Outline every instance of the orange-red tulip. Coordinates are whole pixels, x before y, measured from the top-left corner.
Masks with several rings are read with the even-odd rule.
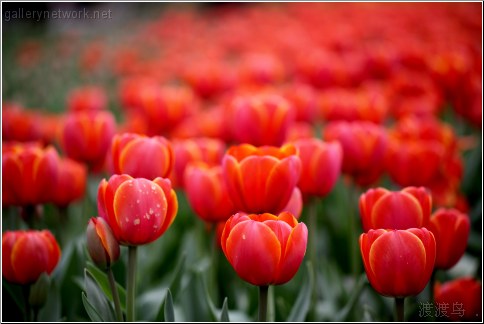
[[[299,179],[301,171],[301,163],[300,159],[297,155],[297,149],[292,145],[288,144],[281,147],[281,148],[269,146],[256,147],[248,144],[243,144],[238,146],[234,146],[229,149],[225,155],[223,161],[223,171],[224,177],[230,197],[234,204],[237,210],[249,213],[262,213],[266,212],[279,213],[287,204],[291,197]]]
[[[189,204],[198,216],[204,221],[214,223],[226,220],[236,212],[235,208],[232,203],[228,194],[225,183],[223,178],[221,166],[215,166],[211,167],[204,162],[190,163],[184,173],[185,181],[185,190]]]
[[[298,270],[306,251],[308,230],[304,223],[298,223],[295,217],[286,211],[276,216],[268,213],[256,215],[252,214],[248,215],[240,213],[233,216],[226,222],[221,240],[222,249],[229,262],[240,277],[244,280],[254,285],[262,286],[283,284],[291,280]]]
[[[91,86],[86,86],[84,87],[76,88],[69,93],[67,100],[68,111],[91,111],[104,110],[107,106],[107,97],[105,92],[101,87]]]
[[[437,282],[434,287],[434,295],[435,305],[439,314],[443,316],[447,317],[453,321],[482,321],[482,283],[475,279],[468,277],[464,277],[447,282],[442,284]]]
[[[50,231],[46,230],[39,231],[29,230],[27,231],[8,231],[2,234],[2,275],[7,281],[18,284],[31,284],[35,282],[44,271],[50,275],[60,260],[61,252],[58,243]]]
[[[377,180],[383,172],[385,167],[384,160],[387,148],[388,141],[387,134],[384,128],[378,125],[367,122],[331,122],[324,128],[323,137],[324,141],[332,141],[336,140],[341,143],[343,150],[343,162],[342,171],[352,176],[357,183],[364,186],[371,184]]]
[[[86,244],[88,252],[91,258],[96,265],[103,269],[107,269],[115,262],[119,259],[120,253],[120,249],[119,244],[114,235],[109,225],[103,218],[99,217],[95,218],[94,217],[89,220],[86,232]]]
[[[123,133],[125,134],[115,135],[112,141],[111,152],[113,163],[114,174],[128,174],[136,178],[146,178],[151,180],[157,177],[167,178],[171,172],[174,161],[174,156],[171,144],[168,140],[160,136],[148,137],[141,135],[130,133]]]
[[[206,163],[211,166],[220,165],[226,149],[225,143],[218,139],[209,138],[205,138],[197,138],[182,140],[173,140],[173,148],[175,159],[173,170],[170,178],[174,187],[183,187],[184,172],[189,163],[198,161]]]
[[[298,186],[304,195],[311,196],[325,196],[331,191],[340,175],[343,157],[341,145],[337,141],[327,143],[315,138],[298,140],[293,142],[298,150],[302,165],[302,171]]]
[[[2,159],[2,203],[5,205],[14,205],[21,206],[41,204],[51,202],[53,197],[53,193],[57,190],[57,185],[59,157],[54,147],[50,146],[44,149],[39,144],[24,144],[16,143],[4,149]]]
[[[121,244],[135,246],[149,243],[157,239],[165,232],[175,219],[178,208],[178,202],[175,192],[171,187],[169,179],[157,178],[152,181],[142,178],[133,178],[128,175],[124,174],[122,175],[113,175],[107,182],[104,178],[100,183],[98,191],[98,211],[100,216],[103,217],[110,226],[116,238]]]
[[[434,267],[436,248],[435,240],[433,234],[425,228],[413,228],[405,230],[382,230],[384,229],[371,230],[367,233],[362,234],[359,239],[360,249],[366,273],[369,281],[373,288],[381,295],[392,297],[403,297],[417,295],[424,289],[430,278]]]
[[[278,146],[283,144],[286,139],[288,130],[294,119],[294,113],[291,109],[289,102],[280,96],[267,94],[262,94],[258,95],[238,96],[229,103],[230,124],[233,132],[234,139],[240,143],[248,143],[256,146],[267,145],[271,145]]]
[[[94,170],[98,170],[102,168],[113,137],[115,132],[115,120],[113,115],[107,111],[82,111],[68,114],[65,120],[60,141],[63,149],[67,156],[77,161],[86,163]]]
[[[431,194],[423,187],[408,187],[398,191],[391,191],[381,188],[370,189],[359,197],[359,206],[363,229],[366,232],[372,229],[406,229],[414,227],[418,228],[428,226],[432,207],[432,203]]]
[[[435,263],[435,267],[441,269],[449,269],[455,265],[463,255],[466,249],[470,230],[470,221],[468,216],[455,209],[447,209],[441,208],[432,214],[428,227],[435,237],[437,249],[437,254]]]
[[[77,162],[68,158],[64,158],[59,161],[57,185],[53,193],[53,203],[60,207],[65,207],[74,201],[83,197],[86,191],[87,169],[85,165]]]

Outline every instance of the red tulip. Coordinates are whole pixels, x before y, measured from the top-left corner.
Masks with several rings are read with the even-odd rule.
[[[286,139],[288,130],[294,119],[294,115],[289,104],[284,98],[274,95],[263,94],[259,95],[238,96],[229,103],[230,118],[234,139],[240,143],[248,143],[256,146],[267,145],[273,145],[278,146],[283,144]]]
[[[87,169],[84,165],[68,158],[64,158],[59,161],[58,174],[58,178],[56,187],[53,191],[53,203],[58,206],[65,207],[70,204],[70,203],[83,197],[86,191]]]
[[[304,195],[325,196],[331,191],[340,175],[343,157],[341,145],[337,142],[326,143],[316,138],[298,140],[293,142],[298,150],[302,165],[302,171],[298,186]]]
[[[407,187],[400,191],[390,191],[383,188],[370,189],[359,197],[359,206],[363,228],[366,233],[371,229],[400,229],[402,230],[414,227],[417,228],[427,226],[430,218],[432,203],[431,195],[424,187]]]
[[[41,204],[51,202],[53,194],[57,189],[57,185],[59,157],[54,147],[50,146],[44,149],[40,145],[32,144],[14,144],[8,147],[8,150],[3,150],[2,163],[2,172],[3,176],[2,183],[2,203],[6,205],[14,205],[21,206]]]
[[[61,252],[56,240],[49,230],[45,230],[39,231],[29,230],[27,231],[8,231],[2,234],[2,273],[4,278],[8,281],[17,284],[31,284],[37,281],[43,271],[50,275],[60,260]]]
[[[149,243],[157,239],[165,232],[175,219],[178,208],[177,198],[175,192],[171,187],[169,179],[157,178],[152,181],[142,178],[133,178],[128,175],[124,174],[122,175],[113,175],[107,182],[104,178],[100,183],[98,191],[98,211],[100,216],[105,219],[110,226],[116,238],[121,244],[135,246]]]
[[[100,111],[96,112],[92,111],[85,112],[81,112],[71,113],[66,117],[61,135],[61,145],[67,156],[75,160],[88,164],[92,169],[97,170],[101,169],[105,161],[106,154],[108,150],[115,132],[115,120],[113,115],[106,111]]]
[[[114,235],[111,229],[104,219],[100,217],[94,218],[94,217],[89,220],[86,232],[86,243],[87,249],[91,258],[96,265],[103,269],[107,269],[115,262],[119,259],[120,253],[120,249],[119,244]]]
[[[262,286],[283,284],[291,280],[298,270],[306,251],[308,232],[305,223],[298,223],[292,214],[284,212],[276,216],[268,213],[257,215],[235,214],[226,223],[222,235],[221,242],[222,248],[229,262],[240,277],[244,280],[254,285]]]
[[[367,233],[362,234],[359,239],[360,249],[366,273],[369,281],[373,288],[381,295],[392,297],[403,297],[417,295],[424,289],[430,278],[434,268],[435,257],[436,253],[436,246],[433,234],[425,228],[412,228],[407,230],[382,230],[384,229],[371,230]]]
[[[214,223],[227,220],[236,211],[228,194],[223,178],[221,166],[215,166],[211,167],[202,161],[197,163],[191,163],[184,172],[185,180],[185,190],[188,201],[191,207],[200,218],[205,221]]]
[[[295,187],[291,196],[286,206],[282,208],[281,212],[288,212],[292,214],[296,219],[299,219],[301,215],[303,207],[303,199],[301,191],[298,187]]]
[[[437,282],[434,287],[434,295],[435,305],[439,314],[449,318],[453,321],[482,321],[482,283],[470,277],[466,277],[464,278],[456,279],[442,284]]]
[[[114,173],[119,174],[128,174],[133,177],[151,179],[158,177],[164,178],[168,177],[172,169],[174,161],[174,154],[170,142],[161,136],[148,137],[141,135],[130,133],[123,133],[125,134],[115,135],[112,141],[111,153],[113,162]]]
[[[285,145],[280,148],[269,146],[264,146],[258,148],[248,144],[243,144],[238,146],[234,146],[229,149],[223,159],[223,172],[229,195],[237,210],[249,213],[261,213],[265,212],[278,213],[286,206],[291,197],[299,179],[301,171],[301,162],[297,154],[296,148],[292,145]]]
[[[361,185],[369,185],[376,181],[384,171],[384,158],[386,153],[388,140],[386,132],[383,127],[367,122],[331,122],[325,127],[322,138],[326,141],[332,141],[336,140],[340,142],[343,150],[343,160],[342,171],[352,176],[356,182]]]
[[[69,93],[67,100],[68,111],[93,111],[102,110],[107,107],[107,98],[106,94],[102,88],[94,86],[86,86],[84,87],[76,88]]]
[[[220,164],[224,155],[226,148],[225,143],[218,139],[206,138],[193,138],[195,139],[177,140],[173,141],[173,148],[175,159],[173,171],[170,177],[174,187],[183,187],[184,172],[189,163],[198,161],[206,163],[211,166],[218,165]]]
[[[435,237],[437,249],[437,254],[435,263],[435,267],[441,269],[449,269],[455,265],[463,255],[466,249],[470,230],[470,221],[468,216],[455,209],[449,209],[439,208],[431,217],[428,227]]]

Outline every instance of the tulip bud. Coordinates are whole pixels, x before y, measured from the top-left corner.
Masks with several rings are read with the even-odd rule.
[[[30,290],[29,299],[29,305],[35,308],[39,308],[43,306],[46,302],[50,285],[50,279],[48,275],[44,271],[40,276],[38,280],[31,286]]]
[[[104,270],[108,269],[111,265],[119,259],[120,251],[119,244],[113,234],[111,229],[105,220],[99,217],[95,218],[91,218],[88,224],[86,233],[87,237],[87,249],[92,259],[97,266]]]

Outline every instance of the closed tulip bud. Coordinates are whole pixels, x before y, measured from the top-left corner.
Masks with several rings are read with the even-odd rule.
[[[68,114],[64,122],[60,140],[61,146],[68,157],[80,162],[86,163],[94,170],[100,170],[104,165],[106,154],[109,148],[112,138],[114,135],[116,126],[114,117],[109,111],[81,111]]]
[[[305,223],[298,223],[293,215],[287,212],[283,212],[277,216],[268,213],[256,215],[239,213],[231,217],[226,223],[222,234],[221,243],[223,251],[229,262],[240,277],[253,285],[262,286],[283,284],[291,280],[298,270],[306,252],[307,238],[308,232]]]
[[[463,255],[466,249],[470,230],[470,221],[468,216],[455,209],[448,209],[440,208],[431,216],[428,228],[434,234],[436,242],[437,252],[435,267],[441,269],[449,269],[455,265]]]
[[[258,148],[248,144],[243,144],[238,146],[234,146],[229,149],[223,159],[223,173],[230,197],[237,210],[249,213],[262,213],[266,212],[277,213],[281,212],[287,204],[291,197],[299,179],[301,170],[301,161],[297,155],[297,151],[294,146],[289,144],[281,147],[264,146]]]
[[[44,149],[39,145],[32,144],[15,144],[3,150],[2,163],[2,172],[3,176],[2,183],[2,203],[6,205],[26,206],[31,205],[42,204],[53,201],[53,193],[57,190],[56,181],[58,177],[58,169],[59,157],[54,147],[50,146]]]
[[[359,206],[363,229],[366,232],[372,229],[406,229],[414,227],[417,228],[427,226],[430,218],[432,203],[431,195],[424,187],[408,187],[398,191],[392,191],[382,188],[371,189],[360,196]]]
[[[111,265],[119,259],[120,251],[119,244],[114,235],[111,229],[104,219],[100,217],[92,218],[89,221],[86,232],[86,243],[89,254],[94,263],[99,267],[104,270],[108,269]]]
[[[236,211],[228,194],[226,186],[223,178],[221,166],[217,166],[211,167],[201,161],[188,166],[185,172],[185,189],[188,201],[191,207],[202,220],[213,223],[227,220]]]
[[[402,298],[408,296],[413,296],[418,294],[424,289],[430,278],[434,268],[436,249],[435,240],[433,234],[425,228],[413,228],[406,230],[382,230],[384,229],[371,230],[367,233],[362,234],[359,239],[360,249],[366,273],[369,281],[373,288],[380,294],[385,296]]]
[[[340,175],[343,157],[341,145],[337,141],[327,143],[315,138],[298,140],[292,143],[297,147],[302,164],[302,170],[300,179],[298,185],[304,195],[309,196],[325,196],[331,191]]]
[[[113,138],[111,150],[114,170],[115,174],[127,174],[137,178],[145,178],[151,180],[157,177],[167,178],[172,169],[174,160],[173,150],[169,141],[163,137],[159,136],[149,137],[132,133],[124,133]]]
[[[442,284],[437,282],[434,287],[434,297],[436,308],[441,311],[439,312],[453,321],[482,321],[482,283],[470,277],[464,277],[447,282]]]
[[[116,238],[120,244],[125,245],[135,246],[149,243],[157,239],[165,232],[175,219],[178,208],[178,204],[176,194],[172,188],[169,179],[157,178],[152,181],[142,178],[133,178],[128,175],[124,174],[122,175],[113,175],[107,182],[104,178],[100,184],[98,190],[98,211],[100,216],[105,219],[111,228]]]
[[[50,275],[60,260],[61,252],[58,243],[50,231],[46,230],[39,231],[30,230],[26,231],[8,231],[2,234],[2,275],[8,281],[17,284],[31,284],[37,281],[41,274],[45,272]]]

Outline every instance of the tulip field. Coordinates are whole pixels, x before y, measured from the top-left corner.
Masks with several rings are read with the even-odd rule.
[[[459,321],[482,322],[482,2],[456,2],[166,3],[9,3],[2,3],[2,262],[1,322],[106,322],[199,322],[242,322]]]

